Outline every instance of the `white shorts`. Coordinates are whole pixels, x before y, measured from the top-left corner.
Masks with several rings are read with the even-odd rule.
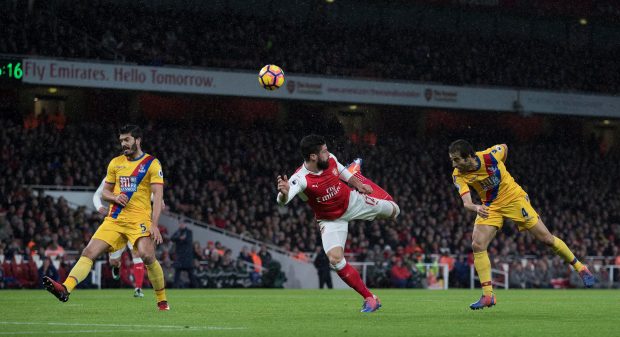
[[[123,251],[124,253],[125,247],[122,248],[109,254],[110,259],[117,259],[121,258]],[[133,249],[133,248],[132,244],[128,241],[127,244],[127,248],[128,248],[131,253]],[[132,254],[133,256],[133,253]]]
[[[348,231],[348,223],[353,220],[366,220],[385,219],[392,216],[396,204],[391,201],[373,198],[353,190],[350,194],[349,204],[346,212],[340,218],[333,220],[319,220],[318,223],[321,233],[323,247],[326,252],[337,246],[345,248]]]

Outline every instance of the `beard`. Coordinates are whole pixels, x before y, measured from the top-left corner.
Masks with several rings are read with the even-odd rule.
[[[128,148],[123,148],[123,154],[126,156],[131,156],[136,153],[137,149],[137,147],[136,143],[134,143],[127,149]]]
[[[329,166],[329,162],[327,161],[322,161],[319,159],[317,163],[317,167],[321,170],[326,170]]]

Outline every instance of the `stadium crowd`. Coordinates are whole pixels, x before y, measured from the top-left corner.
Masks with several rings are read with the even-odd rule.
[[[260,16],[249,17],[231,13],[220,15],[200,15],[199,10],[192,7],[156,9],[136,3],[97,1],[93,3],[59,2],[56,6],[40,1],[30,10],[9,7],[0,14],[0,53],[95,59],[117,59],[155,66],[174,65],[237,69],[254,71],[268,59],[292,73],[318,74],[406,80],[458,85],[490,85],[613,93],[618,92],[618,74],[620,69],[615,57],[617,49],[590,48],[590,44],[570,46],[566,43],[554,44],[547,41],[526,40],[509,37],[485,37],[463,32],[453,33],[373,26],[355,27],[318,19],[300,24],[284,15],[266,25]]]
[[[275,175],[292,172],[302,163],[297,148],[298,134],[258,126],[249,131],[216,125],[156,125],[152,123],[147,126],[143,148],[162,161],[167,180],[164,199],[169,210],[244,236],[279,246],[291,252],[313,252],[320,243],[312,212],[297,198],[286,207],[279,207],[275,201]],[[446,150],[450,140],[440,134],[434,137],[416,138],[400,135],[380,138],[376,146],[355,144],[340,136],[329,142],[330,149],[344,165],[359,155],[364,159],[362,171],[393,195],[403,211],[397,223],[380,222],[352,222],[346,251],[351,261],[366,261],[376,263],[369,271],[371,286],[420,286],[433,281],[421,263],[448,263],[452,268],[451,284],[468,286],[473,215],[464,211],[459,196],[451,182],[451,169]],[[87,123],[67,125],[62,131],[44,124],[34,129],[26,129],[7,119],[0,119],[0,170],[5,173],[0,179],[0,254],[29,256],[36,251],[41,258],[67,250],[80,251],[99,225],[102,217],[83,208],[72,209],[65,201],[39,195],[23,185],[97,186],[104,175],[108,160],[119,153],[115,129]],[[555,135],[547,139],[509,143],[508,169],[528,193],[547,226],[571,247],[577,256],[620,256],[620,198],[614,188],[620,170],[617,150],[602,154],[595,141],[583,141],[580,137]],[[524,270],[521,280],[512,273],[509,282],[517,287],[536,286],[552,286],[550,279],[568,280],[570,270],[527,235],[518,234],[515,226],[507,224],[488,249],[496,265],[505,263],[513,270]],[[241,257],[235,261],[226,248],[204,243],[195,243],[196,270],[220,268],[222,272],[234,272]],[[157,249],[165,269],[172,267],[174,245],[168,232],[166,242]],[[599,266],[606,264],[620,264],[620,259],[609,258],[595,262]],[[527,273],[533,269],[548,269],[544,281],[540,273]],[[536,262],[523,257],[540,257]],[[594,267],[599,272],[604,274],[605,268]],[[62,276],[67,269],[61,268],[57,271]],[[213,249],[223,254],[212,254]]]
[[[102,216],[83,207],[71,208],[64,198],[54,199],[12,183],[7,184],[3,183],[0,189],[12,192],[5,194],[0,214],[0,288],[35,288],[40,286],[40,278],[46,274],[56,280],[65,279],[78,253],[83,249],[102,221]],[[190,244],[192,252],[181,257],[176,249],[180,244],[175,238],[174,233],[168,233],[165,227],[160,226],[164,242],[158,246],[157,255],[162,262],[165,278],[170,287],[246,287],[267,286],[261,278],[263,270],[271,268],[272,258],[264,246],[259,249],[244,247],[238,256],[232,256],[232,251],[218,242],[209,241],[205,243],[194,241]],[[103,287],[132,287],[135,281],[129,253],[125,252],[122,257],[122,267],[120,271],[120,282],[114,281],[109,268],[102,268],[101,282]],[[187,257],[192,265],[177,281],[175,274],[179,261]],[[88,277],[80,287],[93,287],[92,281]]]

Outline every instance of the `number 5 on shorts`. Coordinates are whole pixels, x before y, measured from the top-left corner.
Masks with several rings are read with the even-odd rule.
[[[145,233],[147,229],[145,225],[146,224],[140,224],[141,232],[141,233]]]

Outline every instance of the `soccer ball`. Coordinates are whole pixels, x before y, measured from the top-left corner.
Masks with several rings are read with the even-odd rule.
[[[282,69],[278,66],[274,65],[266,65],[260,70],[258,78],[259,83],[264,89],[271,90],[275,90],[282,86],[285,80],[284,77],[284,73]]]

